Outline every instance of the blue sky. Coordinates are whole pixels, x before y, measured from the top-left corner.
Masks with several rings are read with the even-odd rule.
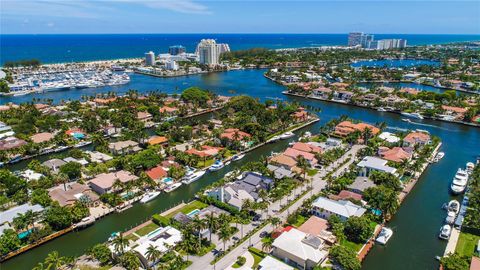
[[[218,0],[203,1],[198,0],[0,0],[0,34],[89,33],[346,33],[352,31],[359,31],[375,33],[444,34],[480,34],[480,0],[467,1],[394,1],[390,0],[378,1],[313,1],[275,1],[271,0],[261,1],[246,0],[242,1]]]

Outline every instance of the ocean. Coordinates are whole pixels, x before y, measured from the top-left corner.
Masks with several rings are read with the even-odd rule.
[[[313,47],[331,45],[346,45],[348,34],[342,34],[105,34],[101,35],[97,34],[67,34],[63,35],[0,35],[0,64],[3,65],[7,61],[30,59],[38,59],[43,63],[73,62],[125,58],[142,57],[146,51],[153,51],[157,54],[167,52],[170,45],[182,45],[186,47],[188,52],[194,52],[197,43],[203,38],[212,38],[221,43],[228,43],[232,50],[237,50],[260,47],[272,49],[302,47]],[[407,39],[409,45],[416,45],[437,44],[466,41],[480,40],[480,35],[424,35],[402,34],[377,34],[374,39],[395,38]]]

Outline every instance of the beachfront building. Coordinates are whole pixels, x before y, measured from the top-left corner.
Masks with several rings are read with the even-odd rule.
[[[186,48],[184,46],[178,45],[173,45],[175,46],[170,46],[168,51],[170,55],[177,55],[181,54],[186,53]]]
[[[102,194],[111,192],[114,188],[115,182],[119,181],[120,183],[124,184],[128,182],[137,180],[139,178],[127,171],[122,170],[115,172],[107,173],[103,173],[98,175],[94,178],[92,180],[88,181],[88,185],[97,193],[101,195]]]
[[[217,200],[228,204],[240,210],[242,209],[243,203],[247,200],[254,202],[260,202],[259,191],[263,189],[264,190],[269,190],[273,184],[273,180],[269,178],[253,172],[247,172],[243,174],[241,179],[231,183],[228,183],[223,186],[215,188],[209,191],[207,191],[207,195]]]
[[[200,64],[209,65],[218,65],[219,63],[219,52],[218,47],[215,40],[211,39],[202,39],[198,45],[197,50],[198,50],[199,60]]]
[[[327,258],[328,252],[322,248],[324,248],[324,241],[316,236],[308,234],[294,228],[285,231],[277,238],[273,241],[272,255],[278,258],[287,264],[299,269],[312,269],[323,262]]]
[[[388,161],[377,157],[370,156],[366,156],[356,165],[360,168],[359,172],[359,176],[368,177],[371,173],[371,172],[375,171],[388,173],[395,174],[397,170],[393,167],[387,166]]]
[[[156,65],[155,64],[155,53],[152,51],[148,51],[150,52],[145,53],[145,65],[150,66]]]
[[[349,201],[345,201],[341,200],[337,201],[333,200],[323,197],[318,197],[312,204],[312,213],[316,216],[321,218],[328,219],[332,215],[337,215],[340,219],[344,221],[353,216],[361,217],[366,211],[366,209],[353,203]]]

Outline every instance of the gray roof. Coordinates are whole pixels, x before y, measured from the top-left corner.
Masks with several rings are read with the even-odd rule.
[[[283,167],[277,166],[270,164],[268,166],[267,164],[267,169],[268,169],[274,173],[274,177],[278,179],[281,179],[285,177],[292,177],[296,174],[290,170],[288,170]]]
[[[392,174],[396,172],[396,169],[392,167],[386,165],[388,161],[382,159],[377,157],[370,156],[366,156],[362,161],[358,163],[359,168],[360,167],[364,167],[368,168],[385,172],[392,173]]]
[[[44,210],[44,208],[38,204],[34,205],[26,204],[22,204],[24,205],[17,206],[0,213],[0,224],[9,223],[11,223],[16,216],[17,218],[17,215],[26,213],[27,211],[31,210],[34,212],[40,212]]]
[[[374,187],[376,186],[374,182],[367,177],[364,177],[358,176],[353,183],[347,186],[347,188],[354,190],[358,190],[362,192],[366,189],[370,187]]]
[[[61,166],[65,164],[66,164],[66,162],[62,160],[58,159],[52,159],[44,162],[41,164],[51,169],[59,168]]]

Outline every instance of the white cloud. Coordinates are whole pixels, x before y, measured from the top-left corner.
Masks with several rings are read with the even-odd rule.
[[[181,13],[194,14],[210,14],[212,13],[207,6],[191,0],[109,0],[113,2],[117,1],[122,2],[128,2],[134,4],[138,4],[143,5],[150,8],[160,9],[164,9],[173,11]]]

